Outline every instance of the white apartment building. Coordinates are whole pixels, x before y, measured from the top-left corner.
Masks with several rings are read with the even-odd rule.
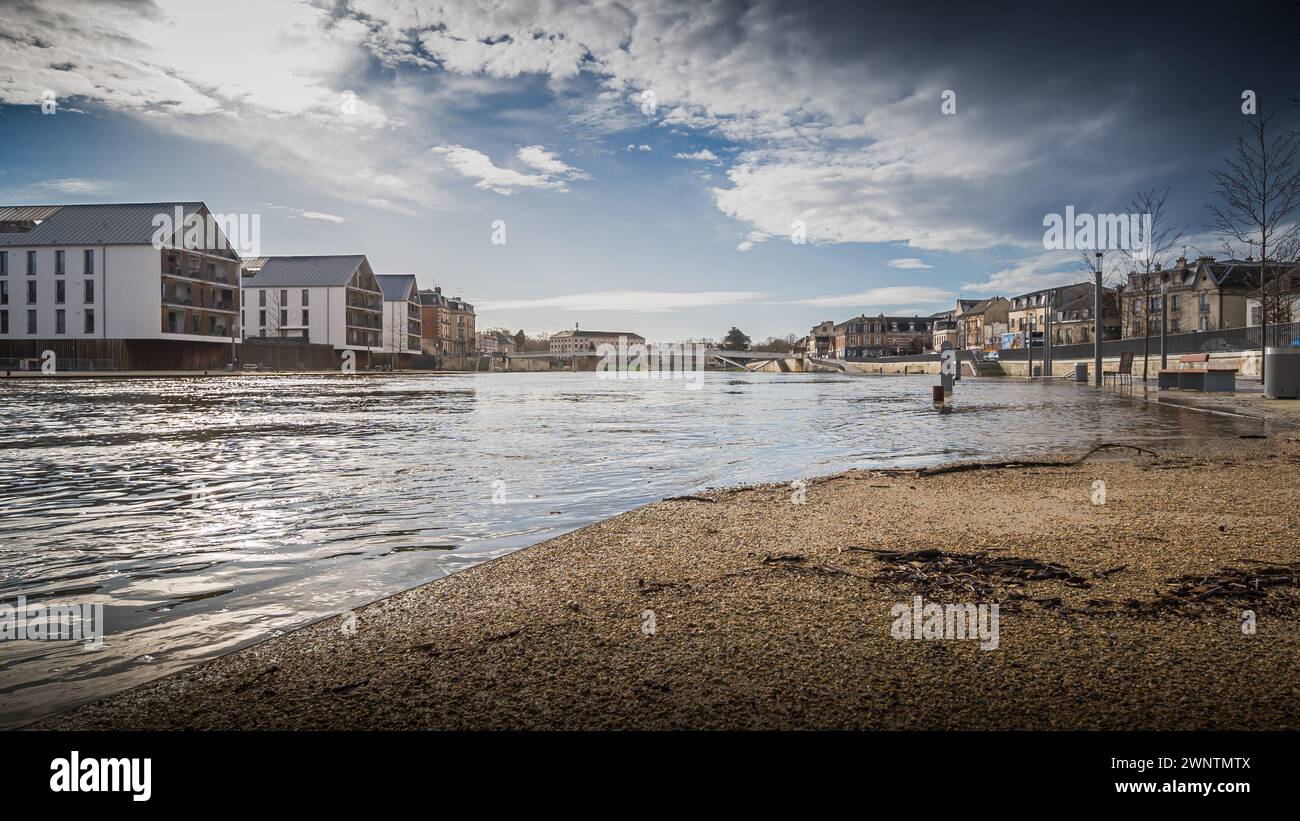
[[[594,353],[599,346],[605,343],[617,345],[620,337],[624,337],[628,346],[645,343],[645,338],[637,334],[629,332],[583,331],[576,329],[562,331],[550,336],[548,340],[551,354],[576,353]]]
[[[421,306],[415,274],[377,274],[377,279],[383,295],[383,329],[382,342],[384,352],[388,353],[416,355],[420,354],[422,326],[421,315]]]
[[[365,255],[259,257],[244,263],[242,282],[243,301],[243,325],[246,337],[277,337],[300,338],[312,343],[329,345],[338,350],[382,352],[383,348],[383,294],[379,283]]]
[[[212,226],[211,216],[202,202],[0,207],[0,358],[21,359],[48,347],[62,356],[112,362],[114,367],[216,367],[231,358],[238,339],[239,259],[218,226],[202,233],[198,244],[183,241],[183,225],[168,233],[176,216]]]

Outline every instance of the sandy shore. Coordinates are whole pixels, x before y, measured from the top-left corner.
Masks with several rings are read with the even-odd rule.
[[[658,502],[357,610],[354,635],[334,618],[45,721],[39,726],[59,728],[1285,728],[1300,729],[1300,602],[1295,576],[1257,598],[1173,578],[1300,561],[1300,432],[1263,439],[1227,439],[1193,454],[1102,451],[1075,467],[1022,467],[941,474],[851,472],[809,484],[805,504],[794,504],[788,486],[728,490],[695,499]],[[921,591],[929,601],[1000,602],[999,647],[982,651],[977,640],[901,641],[891,637],[892,609]],[[1042,580],[1015,580],[978,571],[959,580],[981,593],[943,588],[928,559],[917,559],[912,578],[881,578],[887,568],[907,577],[907,562],[852,547],[1026,558],[1059,568]],[[1256,633],[1241,630],[1245,609],[1256,612]],[[1093,504],[1095,480],[1106,482],[1106,504]]]

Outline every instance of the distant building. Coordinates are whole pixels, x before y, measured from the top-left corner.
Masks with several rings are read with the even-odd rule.
[[[239,257],[203,202],[168,202],[160,203],[0,207],[0,358],[26,361],[49,348],[65,363],[81,361],[84,367],[153,368],[218,368],[234,360],[239,339]],[[192,220],[205,227],[197,241],[184,230]],[[182,222],[169,237],[160,234],[179,214]]]
[[[1049,306],[1058,309],[1065,305],[1075,303],[1082,296],[1092,297],[1094,284],[1088,282],[1042,289],[1012,297],[1007,317],[1010,333],[1025,334],[1029,329],[1031,321],[1036,331],[1043,331]]]
[[[400,355],[399,364],[408,365],[410,358],[421,353],[421,333],[422,329],[421,308],[416,280],[414,274],[377,274],[376,278],[383,294],[383,331],[382,342],[384,352]]]
[[[1094,304],[1093,287],[1089,286],[1087,292],[1078,296],[1070,302],[1058,306],[1053,315],[1051,339],[1053,345],[1085,344],[1095,341]],[[1103,340],[1120,339],[1120,313],[1115,290],[1103,288]],[[1040,326],[1038,330],[1046,330]]]
[[[1002,335],[1007,332],[1010,301],[1004,298],[996,296],[985,300],[959,300],[954,313],[954,320],[957,325],[957,336],[959,341],[955,346],[964,349],[982,350],[1000,348]]]
[[[930,347],[934,320],[917,316],[905,317],[879,315],[874,317],[860,316],[835,325],[835,347],[843,358],[864,358],[922,353]]]
[[[930,348],[936,351],[942,350],[946,347],[955,349],[959,347],[958,325],[955,317],[956,309],[934,313],[930,318],[932,322],[932,330]]]
[[[617,345],[620,337],[625,338],[628,345],[645,344],[645,338],[632,332],[587,331],[575,329],[562,331],[550,336],[549,340],[550,352],[556,354],[590,352],[594,353],[599,345],[606,343]]]
[[[419,292],[422,323],[421,349],[424,354],[436,357],[437,367],[455,370],[473,369],[476,355],[475,332],[476,315],[473,306],[459,297],[445,297],[440,286],[430,289],[424,289]]]
[[[1124,294],[1124,334],[1129,337],[1159,334],[1162,311],[1161,300],[1161,283],[1167,283],[1169,304],[1167,329],[1169,333],[1215,330],[1261,324],[1262,315],[1259,297],[1261,262],[1249,258],[1245,260],[1217,260],[1211,256],[1203,256],[1192,262],[1181,256],[1172,266],[1148,273],[1131,271]],[[1298,321],[1299,299],[1287,296],[1300,293],[1300,271],[1296,271],[1292,262],[1269,266],[1269,281],[1282,276],[1283,301],[1278,316],[1270,317],[1270,323]]]
[[[836,324],[831,320],[826,320],[813,327],[808,337],[807,354],[822,358],[836,358],[838,349],[836,345]]]
[[[331,256],[284,256],[256,258],[245,262],[242,283],[244,302],[244,326],[246,336],[298,338],[314,343],[331,345],[337,352],[345,350],[379,352],[383,350],[383,292],[365,255],[335,255]]]
[[[494,331],[476,333],[476,346],[479,353],[490,355],[498,355],[515,352],[515,336]]]

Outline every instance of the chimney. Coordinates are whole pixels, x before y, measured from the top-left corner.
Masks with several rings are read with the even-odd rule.
[[[1178,268],[1182,268],[1186,267],[1187,261],[1186,256],[1180,256],[1177,260],[1175,267]]]
[[[434,293],[439,294],[441,294],[441,287],[439,286],[435,286],[434,291]]]

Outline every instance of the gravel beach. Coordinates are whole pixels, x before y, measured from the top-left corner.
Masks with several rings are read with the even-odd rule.
[[[1283,431],[1268,438],[1218,440],[1189,453],[1100,450],[1076,466],[1023,466],[922,475],[916,471],[852,472],[808,482],[804,503],[785,485],[726,490],[649,505],[356,610],[355,632],[336,617],[47,720],[36,726],[71,729],[671,729],[877,728],[882,729],[1300,729],[1300,433]],[[927,602],[999,603],[999,646],[988,651],[972,640],[900,640],[891,635],[895,605],[910,605],[917,594]]]

